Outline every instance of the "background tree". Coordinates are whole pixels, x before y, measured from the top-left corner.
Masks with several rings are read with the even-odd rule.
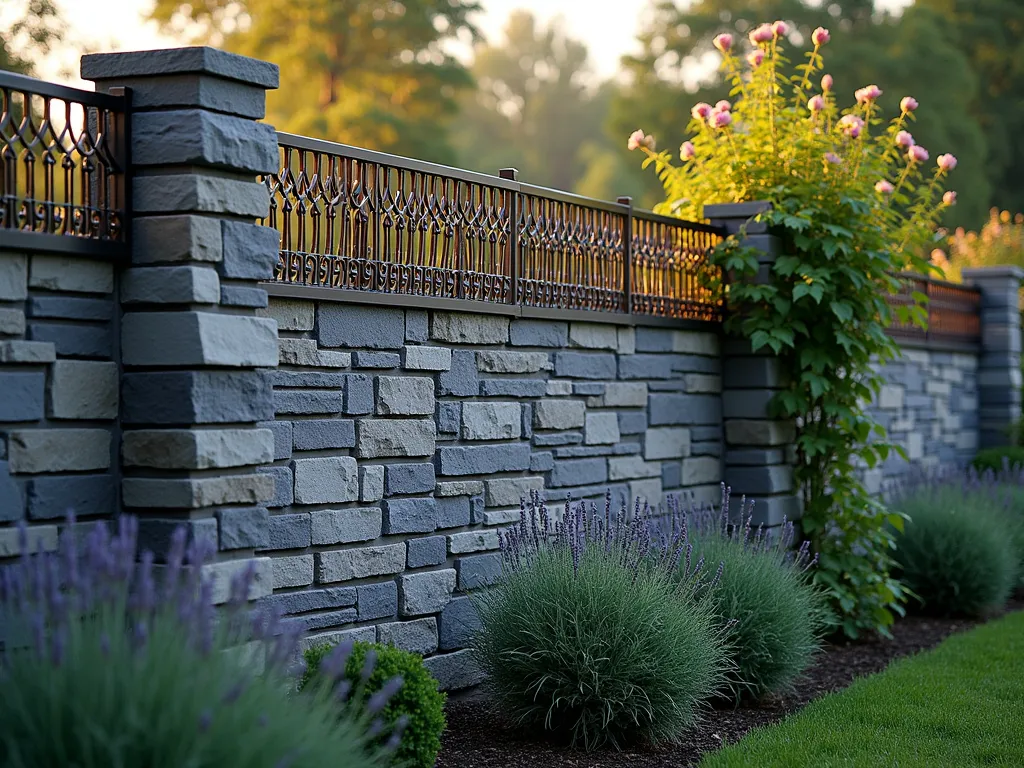
[[[362,0],[157,0],[151,14],[167,30],[195,41],[213,44],[234,52],[281,64],[281,88],[268,94],[268,121],[280,129],[450,164],[456,160],[446,132],[456,111],[459,91],[471,86],[472,80],[464,67],[444,49],[444,44],[460,36],[476,39],[477,33],[467,16],[481,7],[475,0],[405,0],[401,3]]]
[[[31,75],[35,73],[34,62],[51,51],[65,37],[66,27],[52,0],[28,0],[22,4],[10,3],[0,14],[3,27],[0,37],[0,69]]]

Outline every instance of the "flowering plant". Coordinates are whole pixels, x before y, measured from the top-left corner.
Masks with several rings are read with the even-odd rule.
[[[917,144],[910,130],[919,103],[909,95],[901,101],[899,115],[886,123],[878,105],[880,86],[869,85],[856,91],[854,105],[841,109],[821,52],[831,36],[823,27],[815,30],[804,62],[791,69],[784,55],[789,25],[779,20],[750,31],[750,51],[742,60],[729,33],[715,38],[733,100],[693,106],[689,139],[680,146],[681,166],[640,130],[630,137],[629,146],[643,151],[663,182],[667,200],[656,208],[659,213],[701,220],[707,204],[750,201],[771,203],[757,219],[778,237],[779,252],[766,278],[759,277],[758,251],[743,245],[746,228],[717,249],[711,258],[730,279],[726,289],[731,311],[726,329],[749,338],[755,351],[767,347],[779,356],[789,381],[773,401],[774,416],[798,423],[796,477],[804,502],[803,529],[821,560],[813,578],[827,588],[848,636],[868,628],[885,632],[905,598],[899,582],[890,576],[894,540],[890,525],[900,529],[904,520],[866,492],[858,471],[886,459],[894,448],[863,407],[881,389],[876,364],[896,357],[899,349],[886,332],[894,314],[885,297],[900,287],[896,272],[909,269],[926,272],[934,268],[925,259],[938,217],[957,197],[943,185],[958,161],[945,153],[930,167],[928,150]],[[926,323],[925,295],[915,294],[918,305],[898,309],[901,322]]]

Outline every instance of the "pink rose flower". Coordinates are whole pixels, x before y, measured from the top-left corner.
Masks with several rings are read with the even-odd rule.
[[[907,148],[909,148],[915,145],[915,141],[912,135],[908,131],[902,130],[896,134],[895,141],[897,145]]]
[[[694,119],[702,120],[706,120],[712,112],[712,107],[706,103],[702,102],[696,104],[691,110],[691,114]]]
[[[630,135],[627,144],[628,150],[632,151],[642,146],[646,145],[647,138],[642,130],[638,129]]]
[[[710,123],[714,128],[723,128],[727,126],[733,121],[730,113],[725,111],[718,111],[711,114]]]
[[[842,117],[837,124],[841,131],[850,137],[855,139],[859,137],[865,125],[863,119],[855,115],[849,114]]]
[[[856,99],[858,104],[863,104],[875,101],[882,94],[882,90],[876,85],[872,84],[860,89],[855,92]]]
[[[919,105],[917,100],[910,96],[906,96],[901,100],[900,105],[902,112],[911,112],[917,109]]]
[[[727,111],[725,112],[731,111],[731,103],[726,100],[721,100],[717,102],[714,108],[714,111],[720,111],[718,112]]]
[[[765,53],[763,49],[758,48],[747,55],[747,60],[750,65],[755,68],[761,65],[765,57]]]
[[[889,182],[885,180],[880,180],[875,184],[874,188],[877,193],[885,195],[891,194],[894,190],[894,186]]]
[[[762,24],[750,32],[749,35],[750,42],[755,45],[771,41],[774,35],[771,25],[766,24]]]
[[[840,157],[834,153],[830,152],[825,154],[825,160],[833,164],[839,164],[842,162]]]
[[[956,167],[958,162],[956,157],[951,154],[946,153],[937,157],[937,164],[940,169],[944,171],[951,171]]]
[[[824,92],[831,92],[833,85],[833,77],[829,74],[825,74],[821,80],[821,87]]]
[[[772,24],[771,29],[774,36],[779,37],[784,37],[788,32],[788,25],[783,21],[779,20]]]
[[[722,53],[726,53],[731,49],[733,42],[732,34],[724,33],[716,36],[713,41],[714,46]]]
[[[808,109],[813,113],[821,112],[825,107],[825,99],[820,95],[814,95],[807,103]]]
[[[680,148],[680,156],[683,161],[691,159],[695,156],[695,148],[691,141],[685,141]]]
[[[927,161],[929,157],[928,151],[923,147],[919,145],[914,145],[908,149],[908,158],[913,162],[921,163]]]
[[[951,190],[946,192],[945,192],[942,199],[944,204],[947,206],[952,206],[956,204],[957,198],[957,193]]]
[[[815,46],[821,46],[829,42],[830,38],[830,34],[828,30],[822,27],[818,27],[813,32],[811,37],[812,41]]]

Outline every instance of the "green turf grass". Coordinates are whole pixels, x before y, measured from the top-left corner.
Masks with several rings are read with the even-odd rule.
[[[1024,766],[1024,612],[1018,612],[963,634],[951,637],[934,650],[898,661],[884,672],[859,680],[847,689],[822,698],[781,723],[753,731],[736,744],[704,757],[703,768],[783,766],[787,767],[876,766],[968,768],[972,766]]]

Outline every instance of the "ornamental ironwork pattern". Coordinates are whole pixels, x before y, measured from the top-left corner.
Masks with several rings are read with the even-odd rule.
[[[899,278],[901,285],[898,292],[889,296],[888,301],[894,311],[889,331],[895,338],[923,341],[950,341],[973,343],[980,341],[981,335],[980,305],[981,299],[979,289],[932,279],[918,275],[900,274]],[[922,328],[912,322],[901,322],[895,311],[900,307],[909,307],[915,304],[915,293],[926,295],[928,300],[925,306],[927,313],[927,328]]]
[[[0,231],[59,236],[75,239],[123,243],[126,233],[127,97],[68,88],[7,72],[0,72]]]

